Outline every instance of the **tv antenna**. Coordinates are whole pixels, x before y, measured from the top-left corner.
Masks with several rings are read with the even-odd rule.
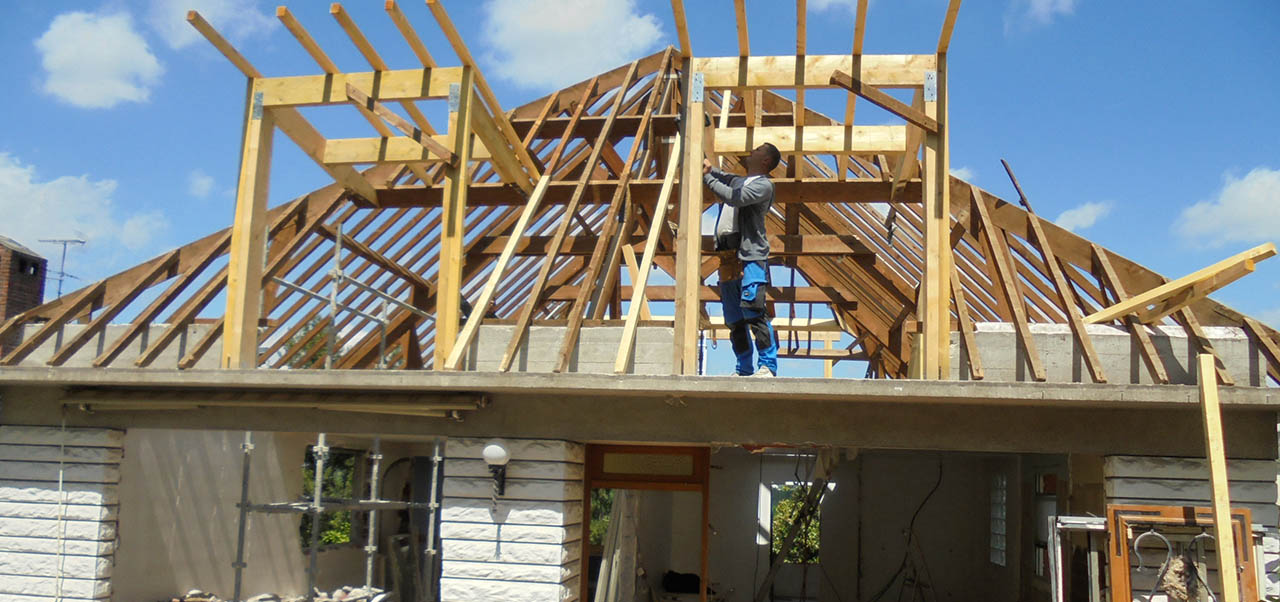
[[[59,269],[56,273],[58,283],[57,292],[57,297],[61,297],[63,281],[68,278],[78,278],[65,272],[65,264],[68,245],[83,245],[87,242],[83,239],[73,238],[69,239],[40,239],[39,242],[58,244],[62,245],[62,251]]]

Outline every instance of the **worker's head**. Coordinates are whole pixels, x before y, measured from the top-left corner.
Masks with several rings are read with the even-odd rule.
[[[747,159],[747,165],[749,173],[761,174],[765,174],[770,172],[779,165],[781,157],[780,153],[774,145],[766,142],[754,149]]]

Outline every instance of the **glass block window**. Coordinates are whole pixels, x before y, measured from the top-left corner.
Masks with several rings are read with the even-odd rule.
[[[991,563],[1001,566],[1006,566],[1007,532],[1007,522],[1006,518],[1007,510],[1008,480],[1006,475],[1002,473],[996,473],[991,476],[990,499],[990,532],[989,557]]]

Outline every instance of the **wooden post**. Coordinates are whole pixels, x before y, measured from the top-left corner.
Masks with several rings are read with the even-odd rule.
[[[461,301],[464,225],[468,186],[470,177],[469,162],[471,151],[471,126],[473,89],[471,68],[464,68],[460,84],[451,87],[449,100],[450,106],[448,137],[451,151],[458,159],[455,165],[447,167],[442,214],[443,218],[439,259],[434,351],[434,365],[436,369],[447,369],[447,360],[457,338],[461,319]]]
[[[704,97],[703,74],[689,71],[689,60],[685,60],[685,71],[688,75],[686,110],[684,120],[684,147],[677,249],[674,352],[672,369],[675,374],[697,374],[697,341],[700,304],[701,224],[703,185],[702,180],[702,166],[704,123]]]
[[[1208,461],[1210,469],[1212,505],[1222,591],[1222,602],[1239,602],[1240,598],[1234,534],[1230,509],[1228,479],[1224,445],[1221,411],[1218,394],[1215,357],[1211,354],[1199,354],[1198,375]],[[1247,541],[1239,545],[1249,545]],[[1245,578],[1254,578],[1251,574]],[[1246,533],[1249,525],[1245,525]]]
[[[950,373],[950,283],[951,267],[949,175],[949,144],[947,130],[946,69],[946,55],[939,53],[937,57],[937,72],[926,74],[924,101],[926,115],[937,122],[937,133],[926,132],[924,158],[921,164],[924,200],[925,252],[925,272],[922,287],[923,308],[918,308],[924,322],[920,338],[923,349],[919,356],[922,362],[921,379],[946,379]]]
[[[250,79],[235,213],[230,240],[224,335],[221,365],[223,369],[254,369],[257,364],[257,331],[261,308],[261,289],[266,241],[266,213],[274,124],[272,113],[263,109],[263,94],[256,85],[257,80]]]

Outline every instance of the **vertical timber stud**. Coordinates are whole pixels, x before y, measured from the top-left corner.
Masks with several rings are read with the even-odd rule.
[[[1212,509],[1221,582],[1222,602],[1240,602],[1239,572],[1237,568],[1237,558],[1229,496],[1229,488],[1221,410],[1218,391],[1216,359],[1212,353],[1203,353],[1198,356],[1197,376],[1199,381],[1201,407],[1206,445],[1206,457],[1210,468]],[[1247,540],[1237,544],[1244,546],[1251,545]],[[1249,525],[1244,525],[1244,532],[1248,533]],[[1243,578],[1255,578],[1252,574]]]
[[[937,134],[926,132],[922,177],[925,213],[925,238],[926,246],[923,313],[922,352],[919,356],[922,360],[921,378],[932,380],[948,378],[950,373],[950,277],[951,269],[949,175],[949,144],[947,132],[946,55],[941,53],[937,55],[937,71],[925,72],[924,97],[926,114],[938,122]]]
[[[470,178],[471,130],[470,126],[473,92],[471,69],[464,67],[460,83],[450,86],[448,137],[451,151],[459,158],[456,164],[447,168],[444,194],[441,244],[439,259],[434,352],[434,365],[436,369],[446,369],[448,356],[457,338],[461,317],[461,299],[464,226],[468,186]]]
[[[677,250],[674,349],[673,372],[677,374],[696,374],[698,365],[697,349],[699,313],[700,309],[701,223],[703,187],[702,178],[702,161],[704,129],[704,78],[702,73],[691,73],[691,59],[684,59],[684,70],[687,78],[684,124],[684,146]]]
[[[230,242],[224,335],[221,365],[223,369],[254,369],[257,364],[257,337],[266,241],[266,211],[274,125],[272,114],[263,108],[263,93],[258,87],[259,80],[250,78],[242,152],[237,189],[236,207]]]

